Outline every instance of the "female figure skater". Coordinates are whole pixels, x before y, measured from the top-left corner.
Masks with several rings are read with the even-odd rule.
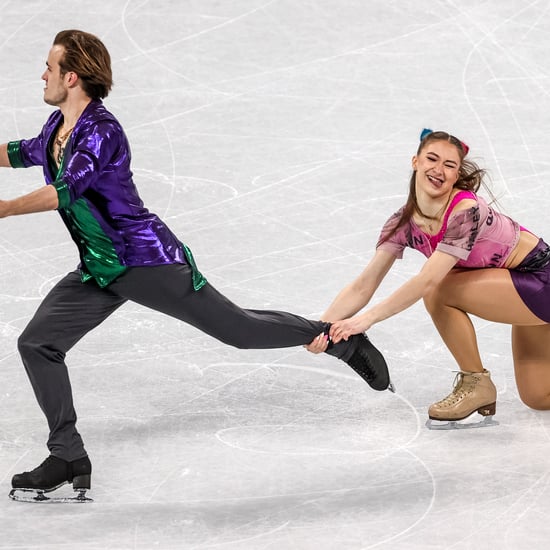
[[[402,311],[422,298],[437,329],[460,369],[451,394],[429,407],[429,419],[447,421],[452,426],[476,411],[490,420],[496,409],[496,389],[482,363],[470,314],[491,321],[512,325],[512,347],[516,381],[521,400],[530,407],[542,411],[550,408],[550,247],[542,240],[510,218],[494,210],[477,193],[485,172],[466,158],[468,146],[447,132],[423,130],[418,150],[412,161],[413,172],[406,204],[389,219],[382,228],[375,255],[358,278],[341,291],[321,318],[331,323],[330,336],[335,343],[345,340]],[[396,259],[401,258],[405,247],[416,249],[428,257],[422,269],[383,301],[359,313],[367,304]],[[318,336],[307,348],[317,354],[326,349],[326,341]]]

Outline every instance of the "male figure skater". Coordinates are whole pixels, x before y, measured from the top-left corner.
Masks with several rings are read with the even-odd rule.
[[[177,318],[232,346],[261,349],[306,345],[316,338],[328,338],[329,324],[305,319],[286,312],[245,310],[235,305],[213,288],[197,269],[190,251],[157,216],[146,209],[131,178],[129,146],[122,127],[102,103],[112,87],[110,55],[104,45],[96,36],[76,30],[58,32],[49,53],[43,77],[45,102],[57,108],[50,116],[37,137],[0,144],[0,166],[13,167],[42,166],[46,185],[31,193],[9,201],[0,201],[0,217],[53,210],[58,211],[79,251],[80,264],[77,270],[66,275],[48,294],[19,338],[18,347],[38,402],[48,420],[50,456],[33,471],[14,475],[12,497],[17,499],[18,491],[33,491],[40,496],[68,482],[83,495],[90,488],[91,464],[76,425],[76,416],[65,358],[67,352],[86,334],[98,325],[126,301],[130,300]],[[391,388],[387,366],[380,353],[363,334],[329,347],[328,353],[345,361],[376,390]]]

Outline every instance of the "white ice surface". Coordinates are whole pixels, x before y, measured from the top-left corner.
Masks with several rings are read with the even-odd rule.
[[[549,238],[550,172],[550,1],[416,0],[188,0],[156,1],[4,0],[0,2],[0,142],[36,135],[51,109],[42,102],[41,74],[54,33],[64,28],[81,28],[100,35],[112,52],[115,86],[106,103],[124,124],[133,148],[135,178],[145,201],[192,248],[202,270],[213,284],[244,307],[285,309],[317,319],[341,287],[357,275],[371,256],[381,224],[404,200],[419,132],[424,126],[451,131],[470,144],[472,157],[488,168],[502,208],[533,231]],[[56,213],[2,219],[0,235],[0,497],[0,549],[108,549],[363,550],[543,550],[550,544],[550,414],[529,410],[518,398],[511,357],[509,327],[476,320],[484,360],[498,388],[497,428],[435,433],[424,428],[427,406],[450,391],[455,367],[421,304],[373,328],[370,335],[387,357],[398,394],[373,392],[350,370],[329,356],[312,356],[302,349],[241,352],[224,346],[189,327],[142,308],[128,304],[76,346],[68,358],[81,431],[94,466],[92,505],[24,505],[7,499],[12,474],[34,467],[46,457],[46,426],[16,352],[16,338],[49,288],[77,263],[76,250]],[[15,197],[42,184],[40,170],[2,170],[2,198]],[[409,251],[380,289],[376,299],[383,297],[420,267],[421,257]]]

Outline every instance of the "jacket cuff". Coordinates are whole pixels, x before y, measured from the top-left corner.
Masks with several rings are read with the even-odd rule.
[[[60,209],[67,208],[71,203],[71,199],[69,190],[67,184],[62,180],[55,180],[52,184],[57,191],[58,197],[58,210]]]
[[[7,152],[10,163],[13,168],[21,168],[25,167],[22,156],[21,151],[21,141],[12,141],[7,144]]]

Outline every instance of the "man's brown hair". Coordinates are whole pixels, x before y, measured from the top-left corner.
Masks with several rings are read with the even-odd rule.
[[[60,63],[60,67],[62,75],[68,72],[73,72],[77,74],[81,81],[82,88],[91,99],[103,99],[107,96],[113,85],[110,54],[102,41],[93,34],[74,29],[61,31],[56,35],[53,44],[63,46],[65,51]]]

